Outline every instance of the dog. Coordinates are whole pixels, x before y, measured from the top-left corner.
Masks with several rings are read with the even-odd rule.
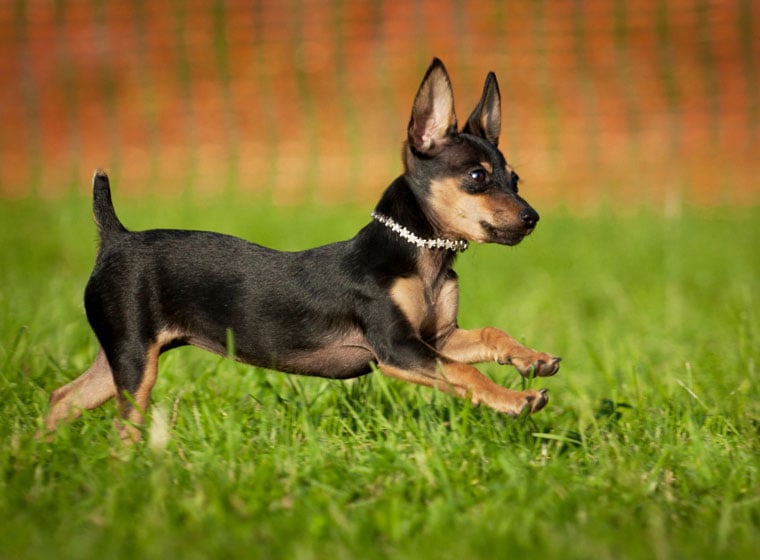
[[[173,348],[190,344],[226,356],[232,336],[235,360],[289,373],[340,379],[356,378],[376,370],[389,377],[437,389],[513,416],[541,410],[548,402],[547,389],[514,391],[494,383],[470,364],[488,361],[513,365],[524,376],[552,376],[559,370],[560,358],[522,346],[513,337],[493,327],[465,331],[458,326],[458,281],[452,265],[470,242],[515,245],[535,229],[540,215],[518,194],[518,176],[498,148],[501,125],[500,91],[494,73],[488,73],[480,100],[460,131],[455,113],[452,86],[444,63],[434,58],[414,98],[403,154],[404,171],[385,191],[365,227],[352,239],[298,252],[281,252],[221,233],[162,229],[129,232],[114,211],[108,176],[98,169],[93,178],[93,211],[100,239],[95,265],[84,293],[85,313],[101,347],[93,364],[78,378],[52,392],[44,428],[51,434],[60,423],[115,398],[121,420],[117,423],[122,440],[137,442],[158,371],[159,355]]]

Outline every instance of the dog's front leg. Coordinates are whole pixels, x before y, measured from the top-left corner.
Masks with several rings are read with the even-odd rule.
[[[475,405],[483,404],[498,411],[515,417],[525,410],[536,412],[544,407],[549,400],[545,390],[514,391],[498,385],[471,365],[452,360],[438,352],[420,339],[412,336],[403,341],[398,339],[388,347],[391,351],[380,356],[378,366],[381,372],[386,376],[429,387],[464,398],[470,398]]]
[[[502,364],[511,364],[524,376],[534,375],[542,377],[554,375],[559,369],[561,359],[546,353],[537,351],[523,346],[507,333],[493,327],[486,327],[481,329],[471,330],[456,329],[444,339],[439,351],[444,355],[455,361],[469,363],[486,362],[490,361]]]
[[[408,382],[430,387],[464,398],[470,398],[475,405],[483,404],[495,410],[511,416],[518,416],[525,410],[536,412],[542,409],[548,402],[548,396],[545,389],[539,390],[514,391],[500,386],[482,374],[475,368],[467,364],[454,362],[439,362],[437,367],[430,369],[404,368],[385,363],[378,364],[381,372],[386,376]]]

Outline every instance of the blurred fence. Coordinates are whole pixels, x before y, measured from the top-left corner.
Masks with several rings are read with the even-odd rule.
[[[757,204],[760,200],[759,129],[760,3],[750,0],[591,0],[587,1],[419,0],[264,0],[112,1],[18,0],[0,2],[0,196],[61,193],[74,185],[86,191],[93,168],[107,166],[121,190],[221,192],[229,188],[262,192],[282,202],[372,200],[401,170],[399,154],[414,92],[432,55],[444,59],[453,78],[460,121],[477,101],[486,71],[496,70],[502,89],[504,115],[503,148],[524,179],[530,200],[586,206],[601,197],[633,203],[671,204],[675,202]]]

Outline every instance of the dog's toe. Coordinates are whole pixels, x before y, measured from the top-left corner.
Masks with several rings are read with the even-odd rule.
[[[542,353],[528,357],[521,357],[511,358],[498,363],[511,364],[516,368],[523,377],[546,377],[551,376],[557,373],[560,367],[561,358]]]
[[[531,408],[531,412],[534,413],[539,411],[545,407],[549,400],[548,393],[548,389],[545,388],[538,391],[537,397],[529,401]]]
[[[524,400],[525,403],[521,411],[522,412],[528,411],[532,413],[538,412],[544,408],[548,402],[548,389],[544,388],[537,391],[527,391]]]
[[[553,357],[553,356],[546,360],[539,360],[536,365],[535,370],[537,376],[544,377],[555,375],[559,371],[561,359],[560,357]]]

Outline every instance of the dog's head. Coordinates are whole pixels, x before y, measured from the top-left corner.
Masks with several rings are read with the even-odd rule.
[[[529,204],[518,195],[518,177],[497,147],[501,128],[501,100],[497,80],[492,72],[487,76],[481,98],[462,129],[458,129],[451,84],[446,68],[440,60],[434,59],[423,79],[414,101],[405,148],[405,174],[428,219],[441,235],[475,241],[515,245],[535,229],[539,216]]]

